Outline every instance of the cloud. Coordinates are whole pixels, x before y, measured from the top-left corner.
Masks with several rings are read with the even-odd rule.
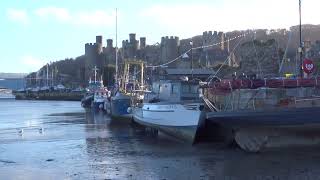
[[[21,23],[25,25],[29,24],[29,18],[27,12],[25,10],[17,9],[7,9],[7,10],[6,14],[9,20],[16,22]]]
[[[25,55],[20,58],[20,63],[23,64],[28,71],[35,71],[39,69],[44,65],[47,63],[43,60],[39,58],[29,55]]]
[[[113,13],[108,13],[104,11],[100,10],[95,10],[97,11],[87,12],[81,12],[74,15],[73,19],[73,23],[78,25],[82,25],[99,26],[110,26],[114,25],[115,18],[115,14]]]
[[[46,7],[44,8],[40,8],[35,10],[35,14],[39,17],[44,19],[53,18],[56,20],[63,22],[66,22],[70,20],[71,18],[71,17],[68,10],[64,8],[50,7]]]
[[[292,4],[292,0],[270,0],[266,1],[246,0],[241,1],[225,0],[218,4],[214,1],[205,3],[197,2],[198,3],[172,4],[156,4],[145,8],[140,11],[140,18],[147,20],[159,27],[164,27],[177,35],[181,35],[188,36],[201,33],[202,31],[211,30],[220,30],[225,31],[246,29],[269,28],[288,28],[299,23],[298,18],[298,1]],[[320,5],[320,0],[309,0],[302,3],[303,19],[303,23],[308,23],[319,24],[320,20],[318,17],[318,8]]]
[[[34,12],[36,16],[41,18],[45,20],[56,20],[56,21],[72,25],[87,26],[95,26],[93,27],[102,26],[110,26],[114,24],[115,14],[114,12],[108,12],[100,10],[88,11],[80,11],[72,12],[69,10],[65,8],[51,7],[44,7],[42,8],[36,9]]]

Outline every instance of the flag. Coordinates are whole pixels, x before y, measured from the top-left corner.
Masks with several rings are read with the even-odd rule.
[[[186,53],[185,52],[182,56],[182,58],[189,58],[188,54]]]

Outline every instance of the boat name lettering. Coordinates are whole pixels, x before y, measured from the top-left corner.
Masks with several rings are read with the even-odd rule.
[[[177,109],[177,106],[175,105],[168,105],[164,106],[159,106],[159,109]]]

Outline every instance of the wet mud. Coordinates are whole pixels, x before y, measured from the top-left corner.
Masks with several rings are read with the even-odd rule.
[[[92,112],[83,110],[78,102],[26,101],[16,101],[12,103],[0,102],[0,179],[128,179],[202,179],[245,180],[298,179],[320,179],[320,160],[319,147],[282,148],[270,149],[262,153],[247,153],[235,147],[230,148],[218,143],[202,142],[192,146],[160,133],[158,137],[151,136],[139,126],[130,124],[120,123],[111,119],[102,112]]]

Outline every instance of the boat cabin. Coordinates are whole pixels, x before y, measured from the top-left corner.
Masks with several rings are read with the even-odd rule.
[[[199,84],[198,82],[182,81],[161,81],[157,82],[153,82],[152,89],[151,93],[149,93],[145,94],[144,102],[163,102],[161,101],[170,102],[193,101],[198,101],[200,100],[199,95]]]

